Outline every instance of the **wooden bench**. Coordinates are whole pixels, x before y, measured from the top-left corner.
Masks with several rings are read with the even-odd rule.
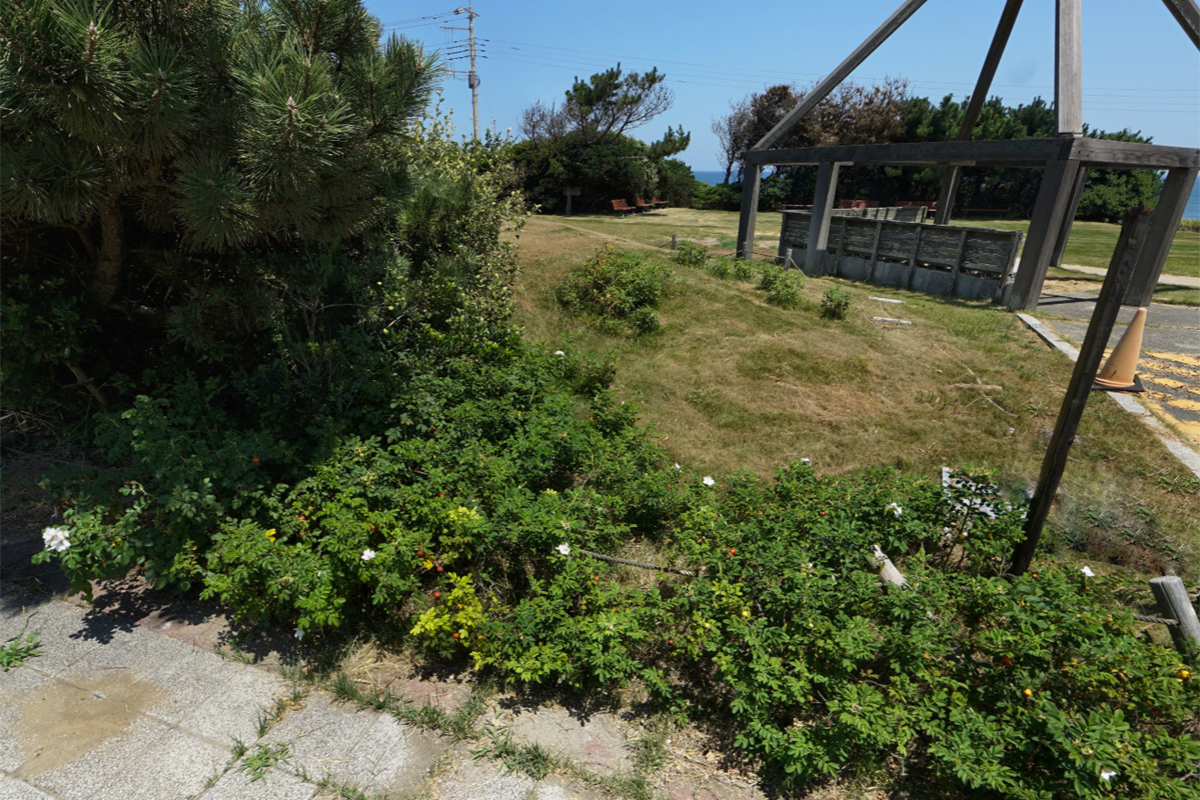
[[[669,205],[668,201],[664,201],[656,197],[651,200],[651,204],[656,208],[664,208]]]
[[[636,205],[639,212],[644,212],[649,211],[654,209],[654,205],[645,201],[641,196],[636,199]]]
[[[622,217],[623,217],[628,213],[635,213],[637,210],[629,206],[623,198],[611,200],[613,213]]]

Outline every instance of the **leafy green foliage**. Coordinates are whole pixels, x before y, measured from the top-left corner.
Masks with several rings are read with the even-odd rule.
[[[852,297],[843,290],[835,288],[826,289],[823,294],[820,306],[821,318],[837,320],[845,319],[852,303]]]
[[[636,254],[618,252],[607,246],[578,268],[574,269],[556,289],[556,298],[566,309],[597,315],[604,324],[619,326],[627,325],[636,333],[648,333],[658,329],[659,321],[656,306],[670,289],[671,272],[659,262]]]
[[[0,646],[0,670],[7,672],[14,667],[20,666],[29,658],[39,655],[41,648],[39,633],[35,630],[28,633],[23,632],[8,639]]]
[[[688,148],[691,135],[670,125],[662,138],[647,145],[627,134],[669,110],[674,97],[664,84],[665,76],[654,69],[646,73],[624,73],[619,66],[575,82],[566,93],[563,104],[538,102],[524,112],[521,130],[526,139],[514,146],[514,161],[523,173],[525,196],[545,210],[559,210],[565,205],[564,187],[575,187],[581,189],[575,205],[590,211],[610,211],[609,201],[616,198],[633,199],[663,193],[675,205],[687,200],[697,184],[689,169],[680,162],[666,159]]]
[[[5,384],[20,403],[44,402],[50,390],[77,381],[67,406],[117,391],[128,397],[138,389],[129,379],[176,356],[209,361],[253,360],[282,327],[285,339],[304,339],[313,314],[361,300],[369,265],[383,272],[395,267],[391,243],[365,234],[385,233],[408,199],[411,180],[404,143],[443,72],[416,44],[393,36],[380,42],[381,28],[357,0],[307,4],[164,0],[145,10],[141,4],[32,0],[0,3],[0,84],[5,89],[2,192],[6,244],[3,252]],[[368,268],[347,276],[347,255]]]
[[[709,255],[706,247],[695,242],[683,240],[677,242],[675,250],[672,254],[672,259],[683,266],[694,267],[703,267],[708,260]]]
[[[767,302],[782,308],[791,309],[798,307],[800,300],[800,293],[803,283],[803,275],[797,270],[789,270],[777,265],[769,264],[763,266],[757,288],[766,293]]]

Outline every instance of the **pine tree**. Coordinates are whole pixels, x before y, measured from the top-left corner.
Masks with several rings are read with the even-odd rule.
[[[403,196],[406,172],[396,140],[424,110],[443,70],[418,45],[393,35],[381,44],[381,26],[357,0],[249,0],[0,0],[0,126],[0,223],[5,243],[6,332],[12,330],[21,279],[30,297],[30,277],[79,296],[101,326],[107,313],[136,314],[157,324],[188,319],[187,306],[218,285],[236,304],[240,294],[235,255],[248,249],[325,245],[358,235],[392,212]]]

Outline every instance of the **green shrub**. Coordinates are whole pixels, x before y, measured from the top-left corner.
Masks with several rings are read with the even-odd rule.
[[[728,279],[731,275],[733,270],[732,263],[733,259],[722,257],[714,260],[705,267],[709,274],[719,279]]]
[[[754,271],[752,263],[748,260],[744,259],[735,259],[733,263],[733,275],[737,280],[744,281],[752,281],[754,278]]]
[[[642,334],[658,328],[658,316],[654,309],[668,291],[671,272],[662,264],[637,254],[616,252],[609,245],[582,265],[571,271],[555,291],[558,301],[570,311],[594,314],[616,331],[627,325],[635,332]]]
[[[800,301],[800,292],[803,285],[803,275],[797,271],[787,270],[777,265],[767,264],[763,266],[758,285],[758,289],[766,292],[768,302],[783,308],[790,309],[796,308]]]
[[[838,320],[845,319],[851,305],[852,299],[848,293],[840,289],[830,288],[824,292],[820,306],[820,314],[822,318]]]
[[[677,242],[672,258],[681,265],[692,267],[701,267],[705,265],[709,256],[707,248],[695,242],[684,240]]]

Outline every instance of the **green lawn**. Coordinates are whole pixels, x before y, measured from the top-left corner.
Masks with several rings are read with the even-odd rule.
[[[1107,223],[1078,221],[1073,224],[1064,257],[1064,263],[1084,266],[1105,267],[1109,265],[1120,231],[1120,225]],[[1200,277],[1200,231],[1180,231],[1175,238],[1163,270],[1166,274],[1195,277]],[[995,220],[953,220],[951,224],[1005,230],[1017,230],[1028,233],[1029,220]]]

